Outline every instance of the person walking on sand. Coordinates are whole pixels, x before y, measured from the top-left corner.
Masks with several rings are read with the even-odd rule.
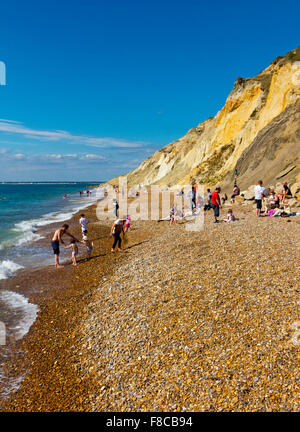
[[[76,243],[75,239],[71,239],[70,244],[68,246],[64,245],[65,250],[66,249],[70,248],[72,251],[72,265],[77,266],[76,256],[78,255],[78,247]]]
[[[218,218],[220,214],[221,205],[221,201],[220,196],[221,188],[220,187],[216,187],[216,189],[212,192],[211,199],[211,207],[213,208],[214,212],[214,216],[215,220],[214,223],[219,223]]]
[[[110,235],[114,237],[114,241],[112,247],[111,252],[115,252],[115,248],[117,245],[118,243],[118,251],[122,251],[121,246],[122,239],[121,236],[122,232],[124,235],[124,224],[126,220],[124,219],[117,219],[112,226],[111,230]]]
[[[262,204],[264,197],[265,188],[262,186],[263,184],[262,180],[259,180],[257,185],[256,185],[254,189],[254,193],[256,205],[256,216],[259,217],[262,208]]]
[[[56,268],[60,268],[65,267],[59,264],[59,253],[60,255],[59,243],[62,243],[64,246],[64,241],[62,240],[62,236],[66,234],[67,235],[76,241],[78,241],[74,236],[67,231],[69,227],[69,225],[67,224],[63,224],[62,227],[58,228],[55,232],[52,239],[51,244],[51,245],[53,249],[55,260],[55,266]]]

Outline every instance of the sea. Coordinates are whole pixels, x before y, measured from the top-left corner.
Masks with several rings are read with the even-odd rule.
[[[100,199],[96,187],[102,182],[97,182],[51,183],[0,183],[0,280],[3,281],[14,276],[20,270],[50,264],[53,260],[53,254],[48,243],[36,242],[44,237],[38,231],[52,223],[65,221],[69,219],[79,210],[89,206]],[[0,287],[0,402],[19,386],[21,377],[9,383],[1,371],[1,363],[9,354],[6,344],[7,335],[14,340],[19,340],[27,333],[37,316],[38,306],[29,302],[27,298],[22,294],[5,289],[5,281]],[[86,192],[91,191],[90,197]]]

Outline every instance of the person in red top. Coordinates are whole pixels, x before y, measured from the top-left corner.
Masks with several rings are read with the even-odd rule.
[[[215,219],[214,223],[218,223],[219,222],[218,219],[220,213],[221,203],[219,192],[220,193],[222,188],[218,187],[213,192],[211,198],[211,205],[214,211],[214,215]]]

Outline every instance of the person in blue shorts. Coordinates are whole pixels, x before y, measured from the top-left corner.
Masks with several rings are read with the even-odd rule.
[[[79,241],[71,234],[67,231],[69,227],[69,225],[67,224],[63,224],[62,227],[58,228],[55,232],[52,239],[51,244],[54,253],[55,261],[55,267],[57,268],[61,268],[65,266],[60,265],[59,260],[59,256],[60,252],[59,243],[65,244],[63,240],[62,241],[62,236],[66,234],[77,242]]]

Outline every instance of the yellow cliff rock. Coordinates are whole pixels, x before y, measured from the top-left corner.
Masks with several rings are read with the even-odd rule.
[[[300,151],[300,78],[300,47],[283,57],[278,58],[265,70],[255,77],[247,79],[238,78],[223,108],[212,118],[191,129],[186,135],[156,152],[136,169],[128,174],[129,185],[140,184],[166,184],[170,186],[180,186],[195,182],[213,185],[220,183],[229,188],[232,184],[234,171],[237,167],[239,172],[238,182],[246,188],[250,181],[255,183],[255,176],[263,176],[265,181],[274,182],[277,174],[293,163],[294,168],[286,174],[285,179],[294,184],[299,177],[300,169],[299,155]]]

